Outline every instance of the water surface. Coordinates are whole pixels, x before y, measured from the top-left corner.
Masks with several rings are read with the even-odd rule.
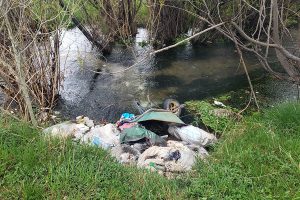
[[[61,101],[58,107],[64,115],[73,118],[79,115],[85,115],[95,119],[105,119],[109,121],[116,121],[122,112],[137,112],[132,103],[134,99],[139,99],[144,105],[149,98],[154,104],[159,104],[166,98],[175,98],[182,102],[187,100],[198,99],[219,95],[226,92],[242,88],[248,85],[242,66],[239,65],[239,56],[235,51],[233,46],[229,44],[216,44],[209,46],[202,46],[194,47],[191,45],[181,46],[161,53],[145,59],[145,55],[151,51],[151,47],[142,47],[138,44],[147,38],[147,33],[145,29],[139,29],[135,44],[130,48],[125,48],[121,46],[116,46],[113,50],[112,54],[103,60],[100,55],[90,44],[77,28],[71,30],[65,31],[61,50],[65,76],[61,93]],[[252,78],[260,77],[263,71],[256,59],[252,55],[246,54],[246,63],[249,71]],[[278,96],[282,96],[284,92],[295,99],[295,89],[292,85],[284,83],[275,83],[271,82],[269,87],[276,91],[280,88],[284,87]],[[126,69],[135,63],[139,63],[137,65],[128,69]],[[98,70],[99,74],[93,73]]]

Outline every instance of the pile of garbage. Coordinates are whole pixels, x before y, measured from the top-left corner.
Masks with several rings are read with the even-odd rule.
[[[95,125],[93,121],[87,117],[79,116],[74,122],[70,121],[55,125],[45,129],[43,131],[47,136],[65,138],[71,138],[79,143],[93,145],[102,148],[106,150],[121,163],[127,165],[135,165],[141,168],[145,168],[151,171],[156,171],[161,174],[180,173],[191,170],[197,158],[204,159],[209,155],[205,148],[215,143],[217,139],[214,135],[194,126],[185,124],[180,118],[173,113],[169,111],[161,109],[150,109],[139,116],[129,113],[123,113],[119,121],[114,124],[107,124]]]

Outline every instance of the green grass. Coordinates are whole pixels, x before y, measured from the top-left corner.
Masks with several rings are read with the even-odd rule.
[[[186,175],[176,179],[168,180],[156,174],[130,167],[124,167],[117,163],[101,149],[73,144],[69,141],[45,140],[39,135],[39,131],[31,128],[24,124],[5,117],[0,120],[0,199],[40,199],[44,198],[55,199],[97,199],[105,198],[112,199],[254,199],[300,199],[300,104],[290,103],[280,105],[275,108],[267,110],[262,114],[258,114],[246,118],[223,135],[219,142],[212,150],[212,155],[207,162],[198,161],[193,171]]]
[[[193,179],[192,183],[188,190],[189,197],[210,197],[209,199],[294,199],[300,198],[300,159],[299,155],[300,151],[300,104],[284,104],[268,111],[261,115],[246,118],[244,122],[235,126],[234,129],[225,134],[219,144],[215,149],[213,156],[208,164],[200,163],[196,166],[197,174]]]
[[[0,130],[0,199],[41,199],[45,198],[56,199],[62,199],[67,196],[70,199],[123,199],[127,198],[131,199],[166,198],[171,199],[177,197],[179,190],[174,181],[169,181],[158,175],[144,172],[135,168],[122,166],[109,157],[105,151],[91,147],[74,145],[69,141],[64,142],[60,141],[46,141],[40,136],[38,131],[29,127],[24,124],[15,122],[10,119],[5,122],[2,118]]]

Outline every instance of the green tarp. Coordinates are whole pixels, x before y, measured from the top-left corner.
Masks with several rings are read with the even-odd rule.
[[[137,141],[142,139],[145,138],[149,139],[152,144],[164,143],[164,140],[153,132],[146,129],[138,125],[135,126],[130,128],[128,128],[123,130],[120,136],[120,141],[121,143],[125,143]],[[151,120],[158,121],[168,122],[169,123],[184,124],[176,115],[171,112],[163,111],[148,111],[143,114],[132,121],[135,122],[143,122]]]
[[[129,128],[123,130],[120,136],[120,143],[125,143],[137,141],[145,138],[149,139],[152,144],[156,144],[163,143],[164,141],[164,140],[153,132],[136,125],[136,126]]]
[[[165,122],[181,124],[186,124],[181,120],[176,116],[176,115],[171,112],[161,111],[152,111],[147,113],[146,113],[142,115],[143,116],[137,118],[134,122],[142,122],[152,120],[161,121]]]

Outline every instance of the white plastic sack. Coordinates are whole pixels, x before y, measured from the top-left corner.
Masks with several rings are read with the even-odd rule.
[[[209,154],[205,148],[197,145],[191,144],[187,145],[187,147],[193,151],[194,153],[195,151],[195,155],[202,160],[205,160],[209,155]]]
[[[47,135],[47,136],[56,137],[66,138],[69,137],[74,137],[83,136],[83,134],[89,130],[89,127],[88,127],[83,124],[78,124],[70,122],[65,122],[63,123],[54,125],[43,130],[43,133]]]
[[[210,156],[209,155],[205,148],[202,147],[198,145],[190,144],[184,144],[187,142],[181,142],[171,140],[167,141],[167,147],[172,147],[182,151],[188,151],[188,149],[193,151],[196,157],[202,159],[203,161],[206,157]]]
[[[169,134],[170,134],[181,140],[191,144],[199,145],[204,147],[212,144],[215,143],[217,139],[216,138],[214,135],[207,132],[197,127],[190,125],[186,126],[180,127],[173,126],[170,126],[168,130]]]
[[[115,126],[116,125],[110,124],[108,124],[104,126],[96,126],[92,128],[91,129],[91,130],[82,137],[81,140],[82,143],[91,143],[95,145],[99,146],[105,149],[109,148],[110,147],[115,146],[119,144],[119,132]]]
[[[141,154],[138,160],[137,166],[154,170],[166,172],[184,172],[190,170],[194,164],[196,159],[195,157],[195,153],[187,147],[180,143],[175,141],[168,141],[168,145],[167,147],[163,147],[153,146],[149,148]],[[171,153],[176,152],[174,151],[179,151],[181,157],[177,160],[170,160],[169,157]]]
[[[136,164],[137,160],[140,155],[140,153],[134,148],[129,145],[124,144],[120,144],[122,145],[115,146],[111,148],[109,152],[110,152],[111,156],[116,158],[121,164],[131,165]]]

